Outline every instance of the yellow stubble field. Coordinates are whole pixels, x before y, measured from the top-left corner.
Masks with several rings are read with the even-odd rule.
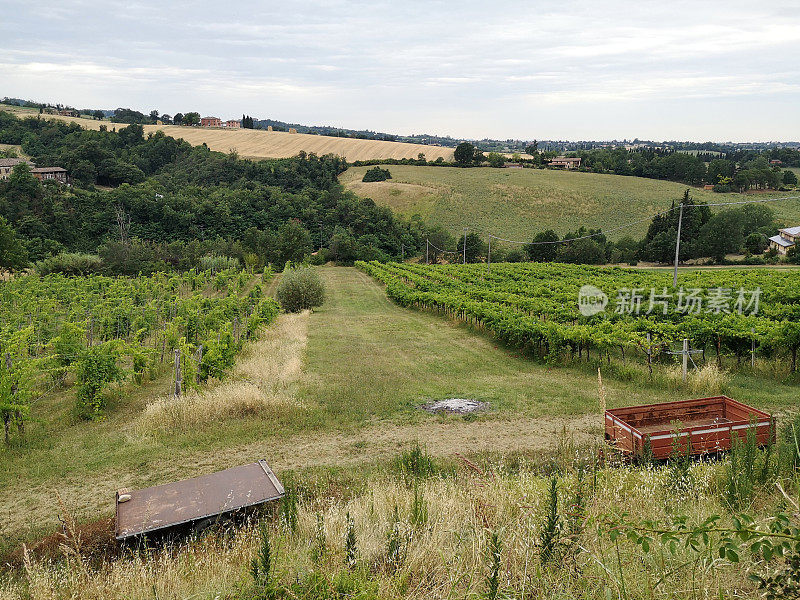
[[[453,148],[407,143],[333,137],[261,130],[190,127],[167,125],[144,125],[145,133],[160,130],[171,137],[183,139],[193,145],[205,144],[212,150],[223,152],[235,151],[243,158],[281,158],[295,156],[302,151],[319,155],[332,154],[342,156],[350,162],[360,160],[417,158],[421,152],[430,162],[440,157],[448,161],[453,160]],[[122,124],[85,118],[66,117],[57,115],[41,115],[45,118],[74,122],[88,129],[98,129],[105,124],[109,129],[126,127]],[[38,110],[0,104],[0,109],[22,117],[38,115]]]

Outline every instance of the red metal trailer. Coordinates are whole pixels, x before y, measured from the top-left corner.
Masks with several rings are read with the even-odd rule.
[[[677,436],[681,448],[685,448],[687,436],[691,443],[691,454],[705,454],[730,450],[734,434],[744,438],[749,427],[754,426],[759,445],[765,445],[775,438],[775,420],[771,415],[725,396],[717,396],[705,398],[613,409],[605,411],[605,439],[623,453],[635,456],[641,455],[649,437],[653,458],[664,459],[671,455],[673,439]]]

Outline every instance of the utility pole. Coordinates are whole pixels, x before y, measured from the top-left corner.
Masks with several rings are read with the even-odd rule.
[[[677,274],[679,258],[680,240],[682,224],[683,206],[685,206],[681,202],[679,210],[679,217],[677,233],[675,258],[674,267],[673,287],[677,287]]]
[[[463,263],[465,266],[466,262],[466,244],[467,232],[467,228],[465,228],[464,231],[464,241],[462,251],[463,249]]]
[[[492,237],[489,233],[488,240],[488,245],[487,266],[487,273],[488,273],[490,269],[491,259],[491,241]]]
[[[430,264],[429,261],[429,239],[426,238],[426,264]]]
[[[404,246],[402,242],[401,243],[401,262],[404,262]]]
[[[751,367],[754,368],[755,364],[756,341],[755,336],[755,332],[754,328],[751,328]]]

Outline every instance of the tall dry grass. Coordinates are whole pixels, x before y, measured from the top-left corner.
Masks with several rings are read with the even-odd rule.
[[[146,432],[159,430],[174,431],[184,431],[191,428],[216,423],[227,418],[237,418],[278,411],[298,410],[304,407],[295,397],[296,386],[302,374],[305,348],[307,343],[309,312],[281,315],[273,326],[265,330],[259,340],[248,347],[237,361],[228,379],[221,382],[211,382],[202,389],[190,391],[179,398],[169,397],[161,398],[147,405],[141,417],[140,427]]]
[[[724,393],[731,378],[730,374],[726,371],[718,368],[716,364],[708,363],[696,370],[690,365],[688,370],[686,383],[683,382],[681,365],[674,365],[669,367],[665,372],[665,377],[670,386],[676,388],[685,388],[689,390],[694,394],[702,394],[711,395]]]
[[[692,466],[693,495],[690,502],[678,502],[670,492],[667,469],[602,469],[586,474],[581,481],[586,498],[586,514],[570,543],[559,551],[558,560],[542,567],[537,547],[546,509],[548,479],[524,467],[509,473],[498,463],[487,468],[463,469],[453,476],[420,480],[415,489],[388,475],[371,482],[363,491],[345,499],[339,492],[300,500],[297,531],[293,532],[278,519],[271,521],[275,581],[290,587],[316,574],[330,581],[348,570],[345,546],[349,516],[354,523],[358,559],[354,575],[376,587],[380,598],[432,599],[481,597],[486,587],[488,533],[497,531],[503,546],[499,574],[500,597],[527,598],[716,598],[721,589],[733,597],[756,598],[743,566],[691,563],[691,552],[679,547],[676,553],[643,557],[636,546],[624,540],[617,547],[595,529],[606,514],[625,509],[637,518],[666,519],[681,511],[696,521],[721,510],[713,481],[716,465],[696,464]],[[228,536],[208,537],[198,542],[147,554],[138,554],[110,562],[88,573],[72,563],[60,567],[32,562],[18,578],[0,584],[0,597],[11,600],[80,599],[158,599],[246,597],[251,581],[247,566],[259,547],[256,527],[247,527]],[[558,476],[559,511],[565,519],[577,490],[579,477],[572,470]],[[387,538],[393,530],[403,547],[401,563],[394,565],[387,563]],[[427,506],[427,518],[422,523],[411,518],[415,494],[423,496]],[[315,546],[321,538],[326,541],[323,553]],[[673,570],[662,583],[659,574]]]

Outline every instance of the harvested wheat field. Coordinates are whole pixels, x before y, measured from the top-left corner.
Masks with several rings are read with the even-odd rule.
[[[453,159],[453,148],[387,141],[343,138],[305,134],[293,134],[286,132],[244,129],[227,130],[215,128],[187,127],[171,125],[144,125],[145,133],[161,130],[166,134],[177,139],[181,138],[193,145],[206,144],[211,150],[225,152],[235,151],[244,158],[283,158],[295,156],[301,152],[314,153],[318,155],[333,154],[344,157],[349,161],[380,159],[417,159],[421,152],[430,161],[440,157],[448,161]],[[99,129],[101,125],[119,129],[127,125],[85,118],[66,117],[57,115],[41,115],[45,118],[74,122],[88,129]],[[0,109],[22,118],[26,116],[38,116],[37,110],[0,104]]]

